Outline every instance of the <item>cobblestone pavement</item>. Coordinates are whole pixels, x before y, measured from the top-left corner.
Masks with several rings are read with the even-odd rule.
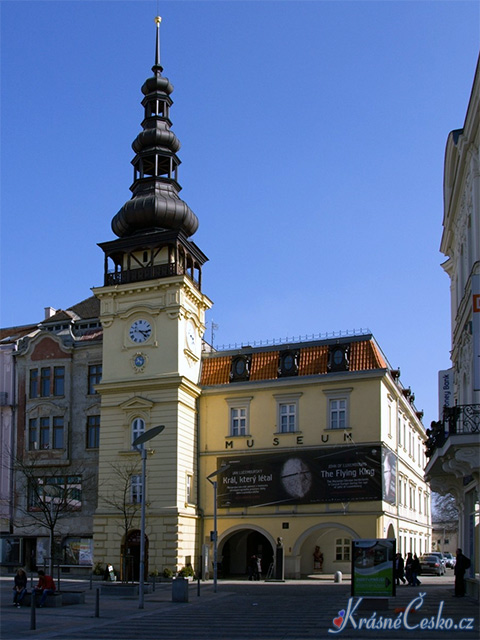
[[[259,640],[310,640],[316,638],[370,638],[393,639],[414,638],[477,639],[479,635],[479,605],[472,598],[453,598],[453,576],[423,577],[421,587],[399,587],[395,598],[388,599],[388,609],[381,609],[381,603],[361,602],[351,617],[347,615],[350,592],[350,582],[336,583],[329,579],[274,583],[239,581],[219,581],[216,594],[211,583],[202,583],[198,594],[196,582],[189,586],[189,602],[172,602],[172,585],[163,583],[156,586],[156,591],[145,595],[145,609],[138,609],[138,598],[118,595],[101,595],[99,601],[99,617],[95,617],[96,583],[90,591],[88,582],[62,580],[61,590],[85,590],[85,603],[55,608],[42,608],[35,611],[35,629],[31,629],[31,608],[16,609],[11,605],[13,577],[0,578],[1,600],[1,640],[17,640],[22,638],[68,640],[156,640],[160,637],[170,640],[184,639]],[[335,634],[334,618],[340,624],[341,610],[346,624]],[[391,625],[398,617],[398,629],[384,628],[386,623]],[[359,598],[353,598],[350,606],[355,606]],[[374,623],[382,628],[370,629]],[[460,625],[472,627],[460,630]],[[409,605],[414,599],[415,603],[409,610]]]

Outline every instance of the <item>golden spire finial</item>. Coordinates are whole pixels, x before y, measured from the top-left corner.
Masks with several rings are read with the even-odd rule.
[[[162,20],[161,16],[156,16],[154,20],[157,26],[156,48],[155,59],[155,66],[161,67],[160,66],[160,24]]]

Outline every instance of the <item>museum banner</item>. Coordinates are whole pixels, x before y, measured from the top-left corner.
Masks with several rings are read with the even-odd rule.
[[[382,500],[395,502],[396,458],[392,451],[380,445],[348,445],[305,450],[293,452],[280,452],[231,457],[225,456],[217,459],[218,468],[229,465],[218,477],[217,506],[221,508],[229,507],[262,506],[282,504],[301,504]]]

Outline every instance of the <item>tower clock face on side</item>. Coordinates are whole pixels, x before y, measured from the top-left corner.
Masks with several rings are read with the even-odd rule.
[[[196,328],[193,322],[192,321],[188,321],[186,327],[186,342],[188,347],[192,350],[195,348],[196,344],[197,337],[196,336]]]
[[[149,339],[152,332],[152,328],[150,323],[146,320],[142,319],[138,319],[131,324],[129,331],[129,336],[131,340],[135,343],[142,343]]]

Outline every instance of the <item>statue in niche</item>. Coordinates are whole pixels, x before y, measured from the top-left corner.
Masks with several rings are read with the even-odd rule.
[[[322,552],[321,551],[319,546],[316,546],[313,554],[314,562],[314,571],[317,572],[323,572],[323,563],[324,557]]]

